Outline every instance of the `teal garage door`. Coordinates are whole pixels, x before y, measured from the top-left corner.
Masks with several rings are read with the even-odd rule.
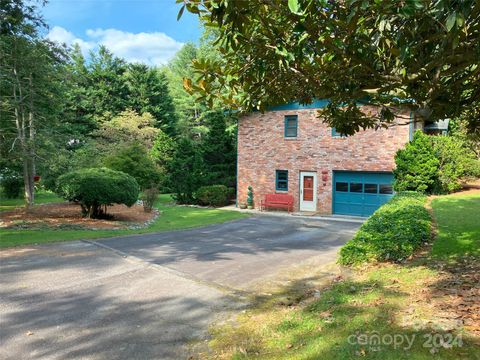
[[[360,216],[369,216],[378,208],[393,196],[392,182],[393,184],[393,173],[358,172],[336,171],[334,173],[333,200],[333,213],[336,214]]]

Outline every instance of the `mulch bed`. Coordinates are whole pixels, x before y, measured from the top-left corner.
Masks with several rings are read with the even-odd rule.
[[[134,205],[130,208],[124,205],[115,205],[107,207],[107,212],[112,218],[107,220],[101,219],[91,219],[82,217],[80,205],[72,203],[57,203],[49,204],[37,205],[28,212],[23,208],[17,208],[11,211],[6,211],[0,212],[0,227],[3,228],[70,228],[101,229],[123,229],[133,225],[140,226],[154,218],[156,212],[146,213],[141,205]]]
[[[454,264],[447,264],[440,267],[440,279],[434,284],[432,294],[432,303],[436,309],[436,315],[443,318],[458,321],[468,331],[476,336],[480,337],[480,265],[477,258],[471,257],[466,257]]]

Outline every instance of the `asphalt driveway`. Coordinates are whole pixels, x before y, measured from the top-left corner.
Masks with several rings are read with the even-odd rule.
[[[260,216],[206,227],[180,231],[121,237],[91,241],[77,241],[1,251],[0,323],[1,359],[170,359],[186,358],[186,346],[193,341],[206,338],[208,324],[222,317],[226,311],[243,306],[242,292],[247,292],[256,281],[274,274],[280,269],[315,257],[326,263],[334,260],[339,247],[350,238],[358,227],[358,223],[318,220],[301,218]]]

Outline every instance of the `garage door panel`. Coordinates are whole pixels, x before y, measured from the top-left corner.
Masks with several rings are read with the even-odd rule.
[[[334,172],[335,179],[333,188],[334,196],[333,212],[337,214],[364,216],[369,216],[377,209],[386,202],[393,196],[393,192],[391,188],[394,176],[390,173],[343,172]]]

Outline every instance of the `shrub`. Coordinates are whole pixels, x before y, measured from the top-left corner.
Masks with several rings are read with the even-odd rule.
[[[233,187],[229,187],[228,190],[227,198],[229,201],[234,200],[235,200],[236,196],[236,189]]]
[[[399,192],[404,191],[414,191],[430,193],[435,192],[438,188],[439,178],[439,161],[436,157],[430,136],[426,135],[422,131],[417,131],[412,141],[406,145],[405,149],[398,150],[395,156],[396,169],[394,171],[394,189]]]
[[[340,252],[339,263],[346,265],[375,261],[398,261],[408,257],[423,243],[429,240],[431,227],[431,218],[424,206],[427,197],[417,193],[408,192],[395,195],[392,199],[377,210],[361,227],[353,239],[348,242],[342,247]]]
[[[137,143],[133,143],[126,146],[122,147],[115,153],[107,157],[104,163],[108,168],[126,173],[134,177],[138,183],[141,189],[147,189],[159,184],[161,180],[161,174],[159,169],[154,162],[148,155],[147,151],[144,146]]]
[[[158,189],[154,187],[155,188],[145,189],[141,195],[141,199],[143,203],[143,207],[145,212],[151,212],[153,208],[153,206],[155,202],[158,198],[159,193]]]
[[[479,162],[473,151],[467,147],[465,141],[459,137],[449,136],[437,136],[432,137],[434,152],[439,161],[439,192],[448,193],[461,189],[462,187],[460,180],[466,176],[470,176],[475,174],[475,162]]]
[[[247,199],[247,204],[249,207],[253,207],[254,205],[254,195],[252,186],[248,186]]]
[[[98,150],[93,144],[85,144],[81,143],[75,150],[71,149],[58,149],[52,150],[48,157],[45,157],[45,161],[39,162],[38,169],[42,176],[41,183],[47,190],[55,191],[58,178],[62,175],[75,170],[91,168],[101,167],[103,159]]]
[[[68,201],[73,201],[79,203],[82,209],[83,215],[92,218],[98,218],[105,214],[101,207],[116,204],[124,204],[131,207],[137,200],[139,192],[139,187],[137,181],[131,176],[125,173],[105,168],[92,168],[90,169],[82,169],[68,173],[59,177],[57,185],[57,193]]]
[[[223,185],[212,185],[210,186],[204,186],[199,188],[196,193],[196,197],[198,201],[201,205],[214,206],[223,206],[227,204],[228,196],[228,188]]]
[[[468,164],[467,169],[468,169],[466,175],[467,177],[480,178],[480,159],[471,159]]]
[[[3,169],[0,175],[0,184],[2,187],[3,193],[6,198],[19,198],[24,184],[23,177],[19,173],[9,169]]]

